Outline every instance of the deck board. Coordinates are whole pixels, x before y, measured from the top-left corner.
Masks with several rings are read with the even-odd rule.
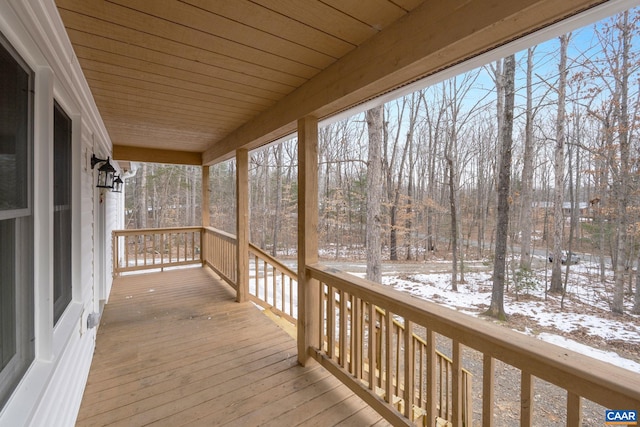
[[[76,426],[109,426],[248,425],[372,425],[384,420],[323,368],[313,361],[305,368],[297,364],[296,345],[294,340],[250,303],[236,304],[234,291],[207,269],[191,268],[127,276],[116,279],[98,331],[95,354]]]

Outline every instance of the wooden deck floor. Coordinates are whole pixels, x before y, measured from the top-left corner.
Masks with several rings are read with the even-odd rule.
[[[206,268],[191,268],[165,272],[127,276],[115,280],[109,303],[105,308],[98,334],[95,354],[77,423],[81,426],[119,425],[124,426],[235,425],[250,426],[265,425],[282,426],[305,425],[323,426],[338,425],[385,425],[389,424],[314,361],[304,368],[296,363],[296,344],[294,340],[250,303],[235,304],[233,291]]]

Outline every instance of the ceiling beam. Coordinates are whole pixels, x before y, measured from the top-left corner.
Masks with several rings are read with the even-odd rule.
[[[210,164],[232,157],[237,148],[252,149],[295,132],[297,119],[311,114],[322,119],[355,106],[363,102],[424,77],[431,75],[573,15],[605,2],[605,0],[513,0],[506,1],[486,0],[440,0],[426,2],[326,69],[265,112],[236,130],[220,141],[212,144],[203,154],[203,164]]]
[[[172,150],[152,149],[139,147],[119,145],[113,144],[113,159],[117,161],[133,161],[168,164],[193,165],[202,165],[202,154],[197,152],[191,152]]]

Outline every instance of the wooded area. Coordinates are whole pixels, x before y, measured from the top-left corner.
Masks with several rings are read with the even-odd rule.
[[[452,287],[458,281],[464,282],[465,259],[494,259],[497,231],[507,232],[509,252],[517,255],[520,270],[528,270],[535,250],[559,259],[563,251],[594,254],[599,258],[601,281],[607,269],[614,271],[615,289],[611,311],[622,313],[624,292],[633,293],[633,268],[639,260],[640,221],[638,183],[640,148],[638,129],[640,113],[639,10],[632,10],[515,55],[514,102],[512,118],[505,114],[504,64],[501,60],[384,104],[379,157],[369,153],[368,113],[361,113],[319,129],[319,237],[321,256],[328,259],[367,258],[367,227],[376,215],[367,217],[367,204],[380,200],[381,252],[387,260],[421,260],[441,257],[452,261]],[[297,143],[296,138],[250,153],[250,241],[276,256],[292,256],[296,254]],[[141,163],[133,177],[126,180],[127,228],[200,225],[201,168]],[[235,163],[231,161],[210,167],[210,206],[212,226],[235,233]],[[508,229],[500,226],[497,218],[502,134],[511,126],[510,190],[504,199],[508,208]],[[551,290],[561,292],[570,269],[556,261],[552,268]],[[379,196],[367,183],[370,162],[380,167]],[[640,287],[635,287],[635,311],[640,312]]]

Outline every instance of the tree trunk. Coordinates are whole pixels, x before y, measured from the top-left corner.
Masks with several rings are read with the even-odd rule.
[[[619,119],[619,139],[620,161],[619,173],[616,182],[617,192],[615,190],[617,214],[615,224],[617,240],[615,247],[614,282],[615,282],[612,309],[614,313],[620,314],[624,313],[624,281],[627,259],[627,210],[630,191],[629,187],[630,157],[629,130],[628,101],[629,57],[630,43],[629,12],[625,11],[623,15],[622,30],[622,64],[618,81],[620,85]]]
[[[407,188],[407,201],[405,225],[405,242],[407,250],[406,251],[406,260],[409,261],[413,259],[412,250],[412,229],[413,223],[412,219],[413,213],[413,207],[412,207],[414,195],[414,165],[415,167],[413,152],[413,141],[412,143],[413,136],[407,138],[409,139],[406,144],[409,144],[409,170]]]
[[[569,39],[569,35],[562,35],[560,38],[560,54],[558,88],[558,105],[556,125],[556,141],[554,161],[555,178],[554,185],[554,214],[553,255],[552,271],[549,291],[553,293],[561,293],[563,288],[562,283],[561,268],[561,264],[563,240],[563,225],[564,221],[563,210],[564,176],[564,155],[565,133],[565,100],[567,73],[567,48]]]
[[[531,270],[531,243],[532,221],[533,183],[534,161],[533,121],[532,92],[532,77],[534,48],[528,48],[527,60],[526,85],[526,112],[525,135],[525,142],[522,177],[521,216],[520,224],[521,230],[521,240],[520,269],[527,270]]]
[[[452,291],[457,291],[458,257],[458,227],[457,208],[456,191],[455,187],[456,183],[455,170],[455,166],[453,158],[454,154],[447,152],[446,159],[448,167],[449,183],[448,181],[451,227],[451,241],[452,261],[451,284]],[[450,141],[449,144],[454,143]]]
[[[148,227],[148,206],[147,204],[148,200],[147,189],[147,169],[148,171],[147,163],[142,163],[142,167],[140,173],[140,189],[139,202],[140,202],[138,227],[143,229]]]
[[[390,212],[390,232],[389,237],[390,261],[398,261],[397,248],[397,205],[395,201],[397,197],[395,195],[392,200],[392,204]]]
[[[275,211],[273,231],[272,240],[273,244],[271,254],[274,258],[277,256],[278,239],[279,239],[281,225],[282,209],[281,210],[282,201],[282,142],[275,147],[276,173],[276,190]]]
[[[492,297],[490,306],[486,314],[502,320],[506,320],[506,314],[504,310],[504,294],[508,230],[509,226],[509,207],[512,149],[512,140],[514,97],[515,56],[511,55],[505,59],[504,68],[504,105],[501,138],[499,175],[498,179],[498,204],[496,234],[496,251],[494,261]]]
[[[366,113],[369,140],[367,168],[367,188],[366,203],[367,221],[366,225],[367,245],[367,263],[366,278],[377,283],[381,283],[382,276],[381,271],[381,208],[380,204],[382,197],[382,180],[381,169],[382,165],[381,158],[383,131],[383,108],[381,106],[368,110]]]

